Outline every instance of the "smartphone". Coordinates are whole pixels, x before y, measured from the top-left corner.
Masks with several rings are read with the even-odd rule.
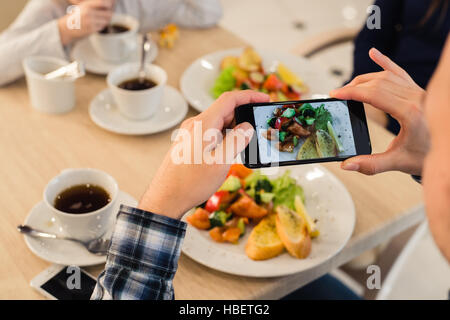
[[[371,153],[371,145],[364,108],[361,102],[349,100],[329,99],[291,101],[268,103],[253,103],[240,106],[235,109],[236,124],[248,122],[256,129],[251,141],[241,156],[244,165],[251,168],[292,165],[321,162],[342,161],[353,156]]]
[[[35,289],[48,298],[54,300],[89,300],[97,283],[96,279],[79,267],[67,266],[58,265],[54,264],[42,272],[30,281],[30,285]]]

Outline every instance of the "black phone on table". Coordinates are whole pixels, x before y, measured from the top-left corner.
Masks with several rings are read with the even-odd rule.
[[[321,162],[342,161],[350,157],[371,153],[371,145],[363,103],[351,100],[322,99],[265,103],[253,103],[240,106],[235,109],[236,124],[248,122],[254,127],[255,133],[250,143],[242,153],[242,161],[247,167],[252,168],[292,165]]]

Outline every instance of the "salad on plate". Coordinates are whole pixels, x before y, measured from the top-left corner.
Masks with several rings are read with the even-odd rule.
[[[292,256],[298,258],[306,258],[311,250],[312,239],[319,236],[319,231],[316,226],[316,222],[307,212],[304,205],[304,196],[303,189],[287,171],[279,177],[270,179],[259,171],[254,171],[240,164],[233,164],[225,181],[219,189],[202,205],[194,209],[192,213],[186,217],[187,222],[194,227],[209,233],[210,238],[215,241],[221,243],[237,244],[246,232],[250,232],[246,245],[245,251],[248,257],[254,260],[266,260],[277,256],[286,250]]]
[[[223,93],[229,91],[250,89],[268,93],[272,102],[294,100],[298,100],[309,91],[308,86],[296,75],[280,62],[278,62],[269,70],[264,69],[261,56],[253,49],[249,47],[244,49],[240,56],[226,56],[222,61],[220,65],[220,73],[211,89],[211,95],[216,99]]]

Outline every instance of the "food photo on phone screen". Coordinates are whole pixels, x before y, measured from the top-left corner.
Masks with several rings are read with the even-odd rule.
[[[258,144],[258,148],[261,164],[280,162],[326,158],[346,158],[357,155],[347,101],[327,101],[325,102],[297,103],[293,104],[258,106],[253,107]]]

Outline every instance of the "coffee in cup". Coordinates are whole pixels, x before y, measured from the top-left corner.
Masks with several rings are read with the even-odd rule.
[[[122,89],[136,91],[149,89],[154,87],[158,84],[153,81],[153,80],[146,78],[134,78],[132,79],[123,81],[123,82],[118,85],[118,87]]]
[[[94,50],[98,55],[101,58],[107,61],[114,62],[119,62],[128,58],[137,48],[139,23],[137,19],[128,15],[114,14],[111,19],[110,25],[105,28],[100,32],[90,35],[89,40]]]
[[[50,181],[47,185],[44,191],[44,202],[47,206],[61,226],[62,232],[67,236],[84,241],[88,241],[103,236],[110,227],[114,216],[118,212],[114,212],[114,208],[118,195],[119,191],[117,183],[110,175],[97,169],[83,168],[81,169],[68,169],[64,170]]]
[[[129,27],[119,24],[112,24],[105,27],[105,28],[100,31],[99,32],[99,33],[104,34],[114,34],[119,33],[126,32],[130,30]]]
[[[151,64],[146,64],[144,68],[145,75],[143,83],[139,78],[140,63],[129,63],[120,66],[110,72],[107,77],[107,82],[119,112],[126,117],[132,120],[143,120],[152,116],[157,110],[160,105],[165,85],[167,81],[167,74],[161,67]]]
[[[91,212],[102,208],[108,204],[112,199],[106,190],[100,186],[94,185],[88,183],[73,186],[64,190],[57,195],[54,204],[55,208],[66,213],[75,214],[82,214]]]

